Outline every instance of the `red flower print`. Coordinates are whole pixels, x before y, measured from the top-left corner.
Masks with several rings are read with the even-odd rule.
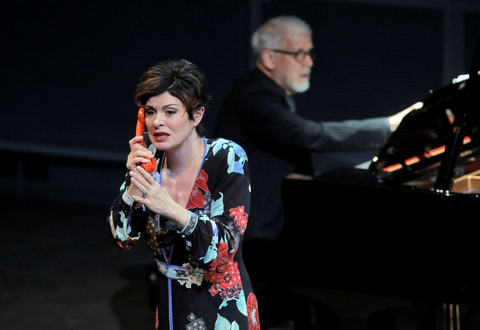
[[[187,205],[187,209],[198,208],[204,207],[203,206],[204,200],[204,196],[202,192],[209,192],[208,187],[206,183],[208,180],[208,176],[206,172],[202,169],[197,178],[195,182]]]
[[[234,221],[235,225],[238,229],[241,235],[243,235],[245,231],[247,225],[248,219],[248,214],[244,212],[245,210],[244,206],[238,206],[238,207],[230,209],[229,212],[230,212],[230,216],[234,217]]]
[[[236,250],[231,253],[228,253],[228,248],[227,243],[223,242],[219,244],[219,251],[216,259],[212,261],[210,270],[204,273],[204,280],[213,283],[209,291],[213,297],[218,293],[223,299],[232,298],[238,298],[242,289],[241,277],[238,268],[238,263],[233,260]]]
[[[260,325],[258,307],[258,303],[256,297],[253,293],[250,293],[247,300],[247,311],[249,326],[249,330],[260,330]]]
[[[135,245],[136,241],[130,237],[125,241],[123,242],[118,240],[116,243],[118,246],[124,250],[129,250]]]

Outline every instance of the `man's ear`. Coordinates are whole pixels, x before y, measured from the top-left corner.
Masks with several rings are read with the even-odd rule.
[[[264,49],[261,54],[261,60],[263,65],[266,69],[270,71],[275,69],[276,65],[276,59],[273,52],[269,50],[265,49]]]

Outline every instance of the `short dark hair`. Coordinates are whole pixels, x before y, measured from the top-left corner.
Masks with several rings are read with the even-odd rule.
[[[194,64],[184,59],[162,62],[150,67],[141,77],[135,93],[135,102],[139,107],[143,107],[150,98],[161,94],[167,92],[182,101],[186,108],[190,120],[194,119],[194,114],[195,110],[201,107],[206,107],[211,98],[208,88],[208,82],[204,73]],[[204,126],[200,123],[196,128],[197,134],[201,137],[204,133]]]

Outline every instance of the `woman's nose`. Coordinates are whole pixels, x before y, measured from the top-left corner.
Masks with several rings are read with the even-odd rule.
[[[164,118],[162,113],[159,113],[157,112],[154,119],[153,123],[156,129],[158,127],[164,126]]]

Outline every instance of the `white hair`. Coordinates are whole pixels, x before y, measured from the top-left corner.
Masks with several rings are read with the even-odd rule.
[[[289,36],[300,35],[312,35],[312,31],[309,25],[301,19],[295,16],[279,16],[269,20],[260,26],[252,35],[251,44],[255,58],[258,59],[264,49],[277,49],[282,48],[286,40]]]

